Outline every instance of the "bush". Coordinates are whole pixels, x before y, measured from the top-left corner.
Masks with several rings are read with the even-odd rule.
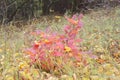
[[[79,31],[82,26],[82,24],[81,20],[82,14],[77,17],[75,14],[72,18],[65,17],[70,24],[66,25],[64,28],[64,33],[59,34],[56,32],[54,32],[50,31],[50,28],[48,28],[44,31],[38,30],[34,32],[32,32],[33,35],[38,37],[36,38],[40,40],[35,41],[31,48],[28,48],[25,53],[29,54],[30,58],[32,61],[32,63],[34,63],[38,65],[43,69],[47,71],[54,70],[56,68],[60,68],[58,69],[65,67],[63,66],[67,64],[67,62],[71,62],[72,60],[72,64],[70,65],[74,65],[77,62],[82,62],[83,60],[82,53],[81,55],[82,51],[80,49],[80,45],[81,39],[76,37],[78,36],[77,35]]]

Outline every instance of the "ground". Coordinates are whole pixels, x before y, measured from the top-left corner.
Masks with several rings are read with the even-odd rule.
[[[51,15],[53,16],[45,16],[40,19],[35,19],[30,22],[29,23],[28,21],[26,25],[19,25],[20,28],[19,28],[12,24],[3,28],[2,26],[0,29],[0,80],[119,80],[120,78],[120,35],[120,9],[118,8],[113,8],[115,9],[107,10],[91,11],[91,12],[87,14],[83,14],[84,16],[82,20],[84,24],[78,36],[79,37],[83,40],[80,44],[81,46],[81,50],[85,52],[89,52],[97,56],[99,58],[95,59],[89,59],[87,56],[86,59],[89,63],[89,65],[83,65],[79,62],[76,67],[74,67],[70,65],[65,65],[63,72],[65,69],[65,72],[63,73],[59,71],[53,70],[55,71],[47,72],[45,71],[40,68],[36,68],[35,65],[31,64],[29,57],[24,52],[25,49],[30,47],[32,42],[34,42],[34,38],[30,33],[37,29],[44,30],[48,26],[50,26],[52,30],[61,33],[63,32],[63,27],[67,22],[63,16]]]

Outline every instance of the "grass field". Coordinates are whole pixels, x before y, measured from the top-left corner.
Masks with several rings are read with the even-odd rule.
[[[57,69],[51,70],[48,72],[39,67],[36,67],[36,65],[31,64],[31,59],[30,61],[29,56],[24,53],[24,49],[31,47],[31,45],[35,40],[35,38],[37,38],[30,34],[32,32],[39,29],[44,31],[47,26],[51,26],[50,27],[53,32],[63,33],[63,26],[69,23],[65,20],[64,16],[49,16],[41,17],[41,19],[36,19],[29,22],[25,25],[20,24],[21,29],[15,26],[16,25],[10,24],[9,26],[3,27],[0,28],[0,80],[119,80],[120,78],[120,9],[118,8],[114,8],[116,9],[106,10],[92,11],[88,14],[84,14],[82,21],[84,25],[81,29],[78,36],[82,39],[82,42],[80,43],[80,47],[83,52],[86,52],[91,53],[97,56],[97,59],[92,59],[87,56],[88,55],[83,55],[89,64],[88,65],[84,65],[80,63],[77,63],[77,66],[73,66],[71,61],[66,63],[62,69]]]

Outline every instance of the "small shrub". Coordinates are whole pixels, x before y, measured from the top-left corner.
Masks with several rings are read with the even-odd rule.
[[[54,32],[53,32],[48,28],[44,31],[38,30],[34,32],[32,32],[33,35],[38,37],[36,38],[39,40],[35,41],[34,42],[34,43],[31,48],[28,48],[25,53],[29,54],[32,61],[32,63],[34,63],[38,65],[40,65],[40,67],[44,70],[48,71],[56,69],[61,69],[68,63],[66,62],[71,62],[71,66],[72,65],[76,64],[76,62],[83,62],[85,63],[86,61],[85,60],[83,61],[83,58],[81,53],[83,53],[80,50],[80,45],[81,39],[77,37],[77,35],[82,26],[81,17],[82,19],[82,14],[81,14],[78,16],[75,15],[71,18],[69,18],[65,16],[66,20],[70,23],[64,27],[64,33],[58,34],[60,33]]]

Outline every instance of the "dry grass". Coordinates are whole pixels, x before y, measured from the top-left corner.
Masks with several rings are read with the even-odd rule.
[[[37,29],[41,29],[44,30],[47,26],[51,26],[52,31],[57,31],[61,33],[62,31],[63,26],[67,23],[63,17],[57,18],[53,17],[49,19],[53,19],[52,20],[48,20],[48,19],[44,17],[42,21],[37,19],[27,23],[27,25],[22,26],[20,23],[21,28],[16,27],[12,24],[3,28],[0,28],[0,80],[119,80],[120,78],[120,71],[119,73],[120,67],[120,18],[120,9],[116,8],[108,11],[104,10],[102,10],[95,12],[94,11],[89,14],[84,15],[84,17],[82,21],[84,22],[84,26],[79,34],[79,35],[83,40],[82,44],[80,42],[83,51],[89,51],[93,53],[94,54],[99,56],[99,59],[95,60],[87,59],[90,63],[89,65],[85,66],[79,66],[75,68],[68,65],[65,66],[66,73],[64,74],[60,74],[59,72],[47,73],[40,69],[36,69],[33,64],[31,67],[29,58],[23,52],[24,49],[32,45],[30,43],[34,41],[34,37],[29,34],[32,30],[33,31]],[[59,74],[61,75],[56,75]]]

